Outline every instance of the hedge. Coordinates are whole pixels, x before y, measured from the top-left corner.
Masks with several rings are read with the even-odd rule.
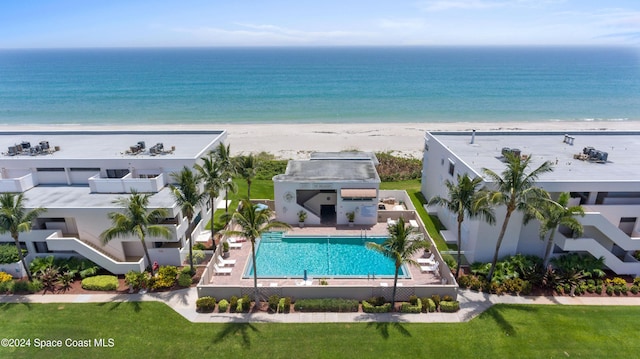
[[[294,310],[301,312],[358,312],[359,304],[358,300],[344,299],[325,298],[323,299],[301,299],[296,301],[294,305]]]
[[[215,309],[216,299],[212,297],[208,296],[198,298],[196,302],[196,310],[199,312],[211,312]]]
[[[409,303],[402,303],[401,308],[401,312],[404,313],[421,313],[422,309],[422,302],[418,297],[416,305],[412,305]]]
[[[383,313],[390,312],[391,310],[391,303],[385,303],[381,305],[377,306],[371,305],[368,301],[364,300],[362,302],[362,306],[363,312],[370,313]]]
[[[116,276],[108,275],[100,275],[98,276],[90,277],[83,279],[81,284],[83,289],[89,290],[102,291],[112,291],[117,290],[118,284],[118,279]]]
[[[427,301],[428,302],[424,305],[427,307],[428,312],[435,312],[437,308],[435,303],[432,298],[428,298]]]
[[[222,299],[218,304],[218,311],[219,313],[223,313],[227,312],[228,306],[229,308],[229,303],[226,299]]]
[[[460,306],[458,301],[444,301],[440,302],[440,308],[441,312],[445,312],[449,313],[456,312],[460,309]]]

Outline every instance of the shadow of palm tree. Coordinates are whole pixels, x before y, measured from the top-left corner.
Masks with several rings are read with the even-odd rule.
[[[14,308],[19,304],[26,306],[28,310],[31,310],[32,306],[30,302],[3,302],[5,303],[0,303],[0,309],[4,311],[10,310]]]
[[[242,346],[248,350],[251,346],[250,330],[255,333],[260,332],[253,324],[245,322],[231,322],[225,324],[221,330],[213,339],[213,344],[217,344],[229,338],[232,338],[238,335],[240,335],[242,339]]]
[[[142,310],[141,305],[141,301],[137,300],[132,300],[129,294],[120,294],[113,297],[112,301],[108,302],[101,302],[96,304],[99,306],[104,306],[109,305],[108,310],[111,311],[117,309],[124,303],[127,305],[132,306],[135,312],[139,312]]]
[[[408,322],[396,313],[382,313],[380,314],[365,314],[359,315],[356,319],[356,321],[368,321],[367,328],[373,327],[380,332],[383,339],[388,339],[390,335],[389,327],[396,330],[405,337],[412,337],[411,333],[404,327],[403,323]]]
[[[503,313],[506,310],[512,310],[532,312],[537,312],[539,309],[533,306],[521,305],[497,304],[485,311],[481,316],[487,316],[491,317],[506,335],[511,336],[516,336],[517,332],[516,328],[506,319]]]

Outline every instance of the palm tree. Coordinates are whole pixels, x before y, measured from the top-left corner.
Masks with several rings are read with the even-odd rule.
[[[253,179],[256,175],[258,166],[258,162],[254,155],[250,154],[246,156],[241,156],[237,158],[236,168],[237,172],[242,178],[246,180],[247,184],[247,198],[250,198],[251,184]]]
[[[483,180],[480,176],[472,179],[466,173],[463,175],[457,174],[457,185],[448,180],[445,182],[448,192],[448,198],[437,196],[433,198],[429,201],[429,205],[439,205],[445,208],[457,216],[457,264],[455,273],[455,277],[458,278],[461,261],[461,239],[462,235],[461,230],[462,224],[466,216],[470,219],[481,218],[490,224],[495,223],[495,217],[493,209],[491,205],[482,199],[486,197],[486,191],[478,190]]]
[[[496,247],[490,270],[486,279],[490,282],[497,262],[501,245],[512,214],[515,210],[525,213],[524,220],[525,225],[531,218],[539,218],[539,213],[534,205],[539,202],[541,198],[549,198],[547,192],[535,186],[535,182],[540,175],[553,170],[551,161],[546,161],[534,170],[528,173],[526,172],[531,162],[532,156],[521,156],[508,153],[505,156],[507,166],[504,171],[500,175],[489,169],[483,167],[483,172],[491,181],[495,182],[497,189],[489,192],[487,199],[491,203],[495,205],[502,205],[506,206],[506,214],[496,243]]]
[[[122,238],[130,236],[137,236],[142,245],[147,263],[147,267],[151,267],[152,264],[145,240],[148,235],[170,239],[171,235],[171,231],[165,226],[158,224],[167,217],[168,211],[163,208],[157,208],[149,211],[148,207],[150,194],[142,194],[132,191],[129,197],[116,199],[113,203],[123,207],[123,212],[112,212],[108,214],[113,226],[101,233],[100,237],[104,245],[115,238]]]
[[[395,272],[394,281],[391,304],[392,311],[395,303],[398,275],[401,266],[405,263],[418,266],[418,263],[411,258],[420,250],[429,247],[429,243],[417,235],[413,227],[409,227],[405,225],[404,219],[401,216],[396,223],[388,227],[389,237],[381,244],[373,242],[367,242],[366,247],[377,252],[394,261],[395,267]]]
[[[31,229],[33,220],[46,211],[45,208],[38,207],[28,211],[25,209],[24,204],[25,199],[23,194],[2,193],[0,196],[0,234],[9,233],[15,242],[20,260],[25,270],[30,281],[33,279],[30,271],[26,263],[19,241],[19,233],[23,232],[27,232]]]
[[[226,231],[226,235],[235,235],[242,236],[251,242],[253,270],[254,274],[254,296],[257,304],[259,302],[257,286],[257,272],[255,250],[255,243],[257,238],[261,237],[264,233],[276,228],[287,229],[291,228],[288,224],[277,221],[271,221],[272,211],[267,207],[262,207],[252,204],[247,198],[241,202],[240,210],[234,213],[232,219],[239,225],[241,229],[237,231]]]
[[[220,164],[221,170],[221,176],[223,179],[223,188],[225,192],[225,213],[229,214],[228,213],[228,196],[230,191],[236,194],[237,190],[237,184],[232,180],[236,170],[234,162],[230,155],[230,145],[225,146],[223,143],[220,143],[214,152],[216,159]]]
[[[548,266],[554,242],[554,237],[556,232],[561,225],[570,229],[574,235],[579,236],[583,233],[583,225],[577,220],[576,215],[584,216],[584,209],[581,205],[568,207],[570,196],[568,192],[562,192],[557,201],[548,200],[543,203],[539,207],[542,214],[540,224],[540,239],[544,240],[548,232],[549,236],[544,254],[543,265],[544,269]]]
[[[199,185],[199,178],[185,165],[181,171],[172,173],[171,176],[177,185],[170,185],[173,196],[181,210],[183,216],[187,217],[187,240],[189,244],[189,255],[190,269],[191,273],[194,273],[193,257],[193,246],[191,234],[192,230],[192,221],[200,206],[205,199],[206,194],[200,192]]]
[[[224,184],[224,180],[222,176],[220,163],[214,157],[213,153],[209,153],[209,155],[200,159],[203,161],[202,165],[196,164],[194,167],[198,173],[199,177],[204,183],[204,191],[206,196],[209,201],[211,213],[210,219],[211,235],[211,239],[213,243],[215,230],[214,227],[215,201],[219,196],[220,191]]]

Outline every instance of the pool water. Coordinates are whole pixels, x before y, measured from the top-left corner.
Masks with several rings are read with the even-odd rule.
[[[256,265],[258,269],[258,277],[264,278],[275,277],[287,277],[302,278],[306,269],[308,276],[317,278],[324,277],[393,277],[395,272],[395,266],[393,261],[376,252],[365,247],[367,241],[381,243],[387,238],[379,237],[371,237],[367,238],[355,237],[285,237],[281,239],[282,234],[271,238],[264,238],[260,241],[256,250]],[[253,276],[253,268],[250,260],[249,265],[245,273],[246,278]],[[399,277],[407,277],[404,266],[400,268]]]

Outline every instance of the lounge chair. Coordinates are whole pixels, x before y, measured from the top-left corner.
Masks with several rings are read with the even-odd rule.
[[[232,242],[228,242],[230,250],[231,249],[241,249],[242,247],[242,243]]]
[[[409,220],[410,226],[414,228],[418,228],[419,226],[417,221],[415,220]]]
[[[217,263],[219,267],[232,266],[234,266],[236,262],[236,260],[235,259],[231,259],[227,260],[220,257],[218,257]]]
[[[214,270],[216,275],[221,274],[228,274],[230,275],[232,271],[232,268],[224,268],[218,267],[218,265],[214,263]]]
[[[416,260],[418,264],[430,265],[434,265],[436,262],[434,259],[430,258],[419,258]]]
[[[433,272],[434,274],[438,271],[439,267],[439,262],[437,261],[434,263],[436,264],[424,266],[420,266],[421,270],[421,272]]]
[[[390,218],[387,219],[387,224],[388,226],[392,226],[396,225],[397,221],[395,220],[393,220]]]

